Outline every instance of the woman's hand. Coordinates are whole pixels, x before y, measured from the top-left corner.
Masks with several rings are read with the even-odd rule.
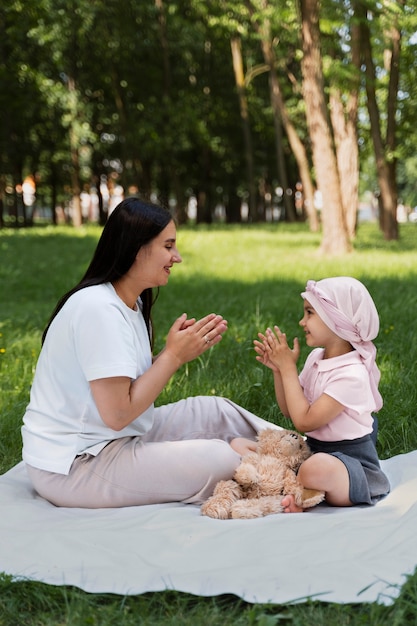
[[[136,419],[154,402],[169,380],[181,365],[197,357],[221,340],[223,334],[227,329],[227,322],[220,315],[210,314],[200,320],[188,319],[185,313],[174,322],[169,332],[165,347],[154,361],[151,367],[132,382],[128,377],[118,377],[99,379],[90,381],[90,385],[94,399],[101,417],[105,424],[115,431],[119,431]]]
[[[185,313],[173,323],[168,335],[164,352],[174,356],[178,363],[178,367],[194,359],[199,356],[211,347],[221,341],[223,333],[227,330],[227,321],[220,315],[214,314],[210,314],[196,321],[195,318],[188,319]]]

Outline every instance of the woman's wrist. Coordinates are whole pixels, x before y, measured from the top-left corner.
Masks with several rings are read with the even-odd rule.
[[[184,364],[178,356],[172,351],[169,348],[165,347],[159,354],[157,358],[158,363],[164,363],[168,368],[172,369],[172,373],[176,372],[180,367]]]

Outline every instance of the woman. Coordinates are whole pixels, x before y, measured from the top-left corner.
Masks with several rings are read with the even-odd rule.
[[[243,453],[256,448],[255,440],[257,432],[269,424],[228,400],[216,397],[194,397],[156,408],[154,402],[168,381],[181,366],[199,356],[220,341],[228,323],[220,315],[210,314],[197,321],[183,313],[171,326],[164,349],[153,360],[151,313],[153,301],[152,289],[167,284],[172,266],[182,261],[176,245],[176,227],[169,213],[161,207],[129,197],[119,204],[107,221],[90,264],[83,279],[59,301],[46,329],[22,429],[23,455],[29,476],[37,493],[56,505],[92,508],[115,507],[171,502],[200,503],[209,497],[218,481],[231,478]]]

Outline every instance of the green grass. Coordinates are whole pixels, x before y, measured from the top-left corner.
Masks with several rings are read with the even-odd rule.
[[[173,269],[168,287],[161,289],[154,313],[156,348],[160,349],[171,324],[183,311],[197,317],[213,311],[222,314],[229,322],[229,328],[220,345],[181,369],[166,387],[158,402],[174,401],[187,395],[214,394],[227,396],[265,418],[287,426],[276,405],[270,373],[256,362],[252,343],[258,331],[276,322],[292,337],[297,335],[302,339],[298,322],[302,315],[301,292],[309,278],[317,279],[333,275],[352,275],[363,281],[371,291],[380,314],[381,330],[376,342],[382,378],[380,388],[385,402],[380,414],[379,455],[383,458],[417,449],[416,406],[417,361],[414,318],[417,302],[417,225],[402,225],[400,242],[385,242],[374,224],[361,225],[353,254],[329,259],[317,255],[319,235],[309,233],[303,225],[274,225],[187,227],[179,229],[178,244],[184,262]],[[234,597],[202,598],[170,591],[130,597],[89,594],[71,587],[53,587],[29,581],[15,582],[7,576],[0,577],[0,626],[47,625],[175,625],[243,625],[272,626],[276,624],[324,625],[385,624],[392,626],[417,622],[417,577],[416,573],[403,588],[400,596],[390,608],[374,604],[340,605],[312,602],[291,606],[249,605]],[[0,473],[5,472],[21,459],[20,427],[40,346],[41,333],[56,300],[80,278],[90,258],[99,234],[98,227],[88,227],[79,231],[66,227],[37,227],[30,230],[0,230]],[[308,354],[303,346],[300,364]]]

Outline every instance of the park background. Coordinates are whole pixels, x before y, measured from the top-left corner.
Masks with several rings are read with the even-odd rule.
[[[307,221],[312,231],[322,230],[321,248],[328,255],[349,250],[356,233],[359,210],[378,221],[386,239],[398,239],[398,220],[406,221],[416,203],[417,10],[414,2],[403,0],[364,1],[288,0],[277,3],[266,0],[182,0],[166,2],[162,0],[67,0],[4,0],[0,9],[0,224],[30,224],[38,214],[54,222],[67,220],[76,226],[92,218],[102,223],[122,195],[136,195],[157,200],[170,207],[180,224],[194,218],[197,223],[257,221]],[[86,195],[92,192],[95,202],[89,207]]]
[[[285,424],[275,404],[271,377],[255,361],[252,343],[258,331],[279,322],[291,338],[299,333],[300,294],[309,278],[348,274],[363,280],[374,296],[382,321],[377,343],[384,406],[380,415],[379,453],[383,458],[417,449],[415,421],[417,367],[415,355],[416,261],[417,225],[413,221],[416,198],[417,7],[408,1],[352,2],[301,0],[276,3],[263,0],[198,2],[61,0],[4,1],[0,8],[0,286],[0,457],[2,473],[21,459],[20,426],[39,349],[41,333],[57,298],[81,278],[109,212],[120,197],[134,195],[166,204],[178,222],[178,243],[185,262],[175,268],[167,288],[161,290],[154,312],[158,349],[174,319],[184,311],[199,316],[212,309],[227,317],[230,329],[219,346],[180,371],[161,396],[161,402],[199,393],[225,395],[273,421]],[[405,624],[417,620],[417,576],[411,576],[393,607],[374,605],[341,606],[315,602],[292,606],[250,606],[233,597],[195,598],[170,592],[126,598],[89,595],[76,589],[13,581],[7,575],[0,578],[0,625],[32,624],[260,624]]]

